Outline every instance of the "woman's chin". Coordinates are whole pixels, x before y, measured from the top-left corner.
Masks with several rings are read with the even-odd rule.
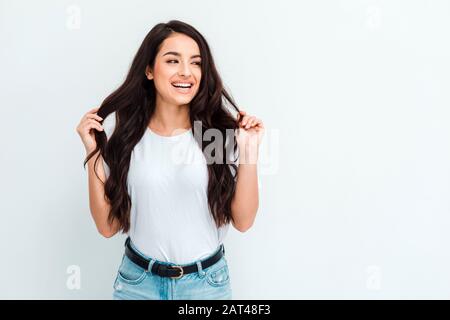
[[[179,106],[189,104],[192,100],[192,98],[190,97],[185,97],[183,98],[176,98],[175,101],[176,105],[181,105]]]

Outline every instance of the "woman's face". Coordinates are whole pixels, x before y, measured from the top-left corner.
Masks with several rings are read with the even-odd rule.
[[[201,78],[201,60],[199,48],[197,44],[192,38],[180,33],[174,33],[164,40],[158,53],[155,59],[153,71],[148,67],[146,73],[148,79],[153,79],[157,94],[157,99],[161,99],[166,103],[176,105],[188,105],[198,91]]]

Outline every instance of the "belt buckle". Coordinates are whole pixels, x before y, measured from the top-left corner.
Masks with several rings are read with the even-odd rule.
[[[183,268],[180,266],[171,266],[171,268],[173,268],[177,269],[177,267],[180,271],[180,275],[179,276],[169,277],[173,279],[178,279],[182,277],[184,273],[184,272]]]

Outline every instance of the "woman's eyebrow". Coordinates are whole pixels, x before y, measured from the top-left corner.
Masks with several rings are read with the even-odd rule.
[[[171,54],[171,55],[180,56],[181,56],[181,54],[177,52],[169,51],[170,52],[165,52],[167,53],[163,54],[163,56]],[[201,56],[199,55],[195,55],[191,56],[191,58],[195,58],[200,57],[201,59]]]

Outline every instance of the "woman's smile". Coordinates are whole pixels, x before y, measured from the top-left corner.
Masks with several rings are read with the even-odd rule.
[[[192,93],[194,85],[190,82],[173,82],[171,84],[174,90],[178,93],[184,94],[188,94]]]

